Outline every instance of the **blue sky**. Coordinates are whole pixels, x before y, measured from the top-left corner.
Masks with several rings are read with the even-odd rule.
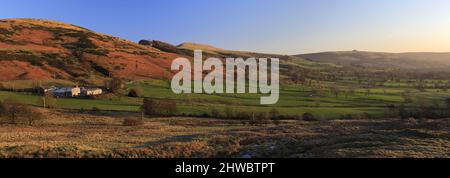
[[[349,50],[355,49],[360,50],[394,52],[435,51],[433,52],[450,51],[450,1],[446,0],[125,0],[73,0],[69,1],[53,0],[2,0],[0,11],[0,18],[39,18],[55,20],[79,25],[99,32],[113,35],[134,41],[142,39],[155,39],[177,44],[184,42],[193,42],[210,44],[221,48],[287,54],[293,54],[324,51]]]

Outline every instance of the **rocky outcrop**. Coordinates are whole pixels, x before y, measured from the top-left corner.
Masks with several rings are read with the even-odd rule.
[[[193,56],[193,51],[191,50],[178,48],[177,46],[165,42],[154,40],[143,40],[139,41],[139,44],[146,46],[149,46],[160,50],[166,52],[178,54],[188,56]]]

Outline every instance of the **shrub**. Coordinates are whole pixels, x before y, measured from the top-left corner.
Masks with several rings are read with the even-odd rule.
[[[445,101],[445,105],[447,110],[450,110],[450,98],[447,98]]]
[[[110,81],[105,81],[106,88],[107,88],[113,92],[113,93],[117,90],[123,90],[125,87],[125,81],[123,79],[119,78],[114,78]]]
[[[409,119],[407,118],[411,117],[411,113],[408,112],[405,105],[403,104],[401,104],[398,108],[398,116],[402,119]],[[417,118],[422,118],[422,117],[421,113],[419,113],[413,117]]]
[[[134,88],[133,88],[130,90],[128,95],[131,97],[143,97],[144,95],[144,90],[140,87],[136,87]]]
[[[5,87],[3,83],[0,83],[0,90],[6,90],[8,88]]]
[[[216,118],[220,118],[220,113],[216,108],[212,108],[211,111],[211,117]]]
[[[101,110],[97,107],[92,107],[91,111],[93,112],[97,112]]]
[[[84,49],[83,52],[88,53],[95,55],[102,56],[108,56],[109,52],[108,50],[104,49]]]
[[[283,115],[279,115],[275,121],[280,120],[288,120],[292,119],[292,116]]]
[[[12,98],[9,98],[5,100],[2,105],[4,114],[8,119],[10,124],[17,124],[18,119],[22,117],[22,115],[27,114],[28,112],[28,108],[27,106]]]
[[[126,92],[124,89],[116,89],[118,90],[114,90],[113,93],[117,98],[118,96],[118,98],[120,101],[122,97],[125,96]]]
[[[303,114],[302,117],[304,121],[317,121],[317,120],[314,116],[313,114],[307,112]]]
[[[365,112],[362,114],[360,119],[370,119],[373,117],[368,113]]]
[[[253,115],[254,114],[250,113],[244,111],[240,111],[239,113],[238,111],[235,117],[236,119],[243,120],[248,120],[253,119]]]
[[[111,100],[115,98],[115,95],[111,93],[104,93],[106,94],[97,95],[93,95],[89,96],[90,99],[97,100]]]
[[[122,124],[124,126],[139,126],[144,125],[144,124],[143,120],[137,119],[126,118],[126,120],[125,118]]]
[[[341,119],[346,120],[351,120],[355,118],[350,114],[344,114],[346,115],[342,115],[341,118]]]
[[[250,123],[253,125],[266,124],[268,124],[270,119],[271,119],[267,113],[263,112],[259,113],[257,113],[253,119],[253,115],[252,118],[252,119]]]
[[[264,112],[260,112],[262,113],[258,113],[256,117],[257,120],[267,120],[271,119],[271,116],[269,117],[268,113]]]
[[[141,107],[145,115],[152,116],[169,116],[174,115],[177,109],[177,105],[175,101],[169,100],[158,100],[150,98],[145,98]]]
[[[57,101],[51,94],[47,94],[45,95],[39,99],[38,103],[40,103],[38,104],[45,108],[56,108],[57,106]]]
[[[197,117],[206,118],[211,118],[212,117],[209,113],[205,112],[204,113],[197,115]]]
[[[30,113],[24,117],[26,118],[24,118],[26,122],[29,126],[33,126],[37,121],[41,121],[45,119],[46,117],[46,115],[40,111],[36,109],[32,109],[30,108],[28,112]]]
[[[2,101],[0,101],[0,116],[3,116],[5,113],[5,109],[4,105]]]
[[[234,137],[219,136],[212,138],[210,142],[211,145],[216,145],[215,152],[216,152],[216,156],[221,157],[231,157],[235,156],[240,153],[239,152],[241,147],[240,139],[235,137]]]
[[[234,118],[234,114],[232,109],[228,107],[226,107],[224,113],[225,113],[225,117],[228,119],[230,119]]]
[[[271,110],[269,114],[270,115],[270,119],[274,120],[278,120],[280,117],[280,112],[276,109],[275,108]]]
[[[33,125],[36,121],[45,119],[46,116],[43,113],[38,110],[34,108],[24,104],[12,98],[7,98],[1,105],[1,110],[2,114],[8,118],[9,123],[14,124],[22,123],[24,122],[29,125]]]

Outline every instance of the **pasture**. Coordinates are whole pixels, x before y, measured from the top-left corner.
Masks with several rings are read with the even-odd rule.
[[[138,87],[143,89],[144,96],[157,99],[170,100],[175,100],[177,103],[177,112],[175,115],[182,115],[197,116],[208,115],[212,110],[216,110],[222,113],[226,110],[231,110],[234,112],[241,112],[243,111],[252,113],[269,112],[275,109],[282,115],[289,117],[303,114],[307,112],[311,113],[319,119],[335,119],[352,116],[356,118],[363,114],[368,114],[374,117],[382,117],[386,111],[386,106],[390,104],[397,105],[405,103],[410,107],[417,107],[424,102],[430,105],[436,105],[439,107],[445,107],[445,99],[450,97],[450,92],[430,89],[421,92],[408,88],[395,87],[383,88],[371,88],[369,93],[364,89],[357,89],[351,94],[343,90],[337,95],[330,91],[325,89],[321,91],[315,91],[311,88],[306,86],[290,84],[282,86],[280,92],[280,101],[275,105],[260,105],[260,94],[185,94],[176,95],[172,92],[167,82],[159,80],[149,80],[127,83],[127,90]],[[125,111],[139,111],[143,98],[126,97],[103,99],[91,99],[63,98],[57,99],[57,108],[65,109],[86,110]],[[40,96],[27,93],[0,91],[0,101],[11,97],[24,103],[36,106],[40,106],[39,101]]]

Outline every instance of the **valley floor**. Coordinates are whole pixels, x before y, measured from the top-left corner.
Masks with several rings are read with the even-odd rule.
[[[260,125],[253,125],[240,121],[231,121],[212,119],[190,118],[164,118],[146,119],[144,126],[122,126],[123,119],[129,117],[136,117],[126,113],[118,114],[71,113],[64,110],[57,111],[46,111],[49,119],[35,126],[0,124],[0,157],[96,157],[138,157],[166,158],[177,157],[269,157],[372,157],[450,157],[450,119],[428,120],[400,120],[394,119],[372,120],[342,120],[313,122],[297,121],[285,121]]]

